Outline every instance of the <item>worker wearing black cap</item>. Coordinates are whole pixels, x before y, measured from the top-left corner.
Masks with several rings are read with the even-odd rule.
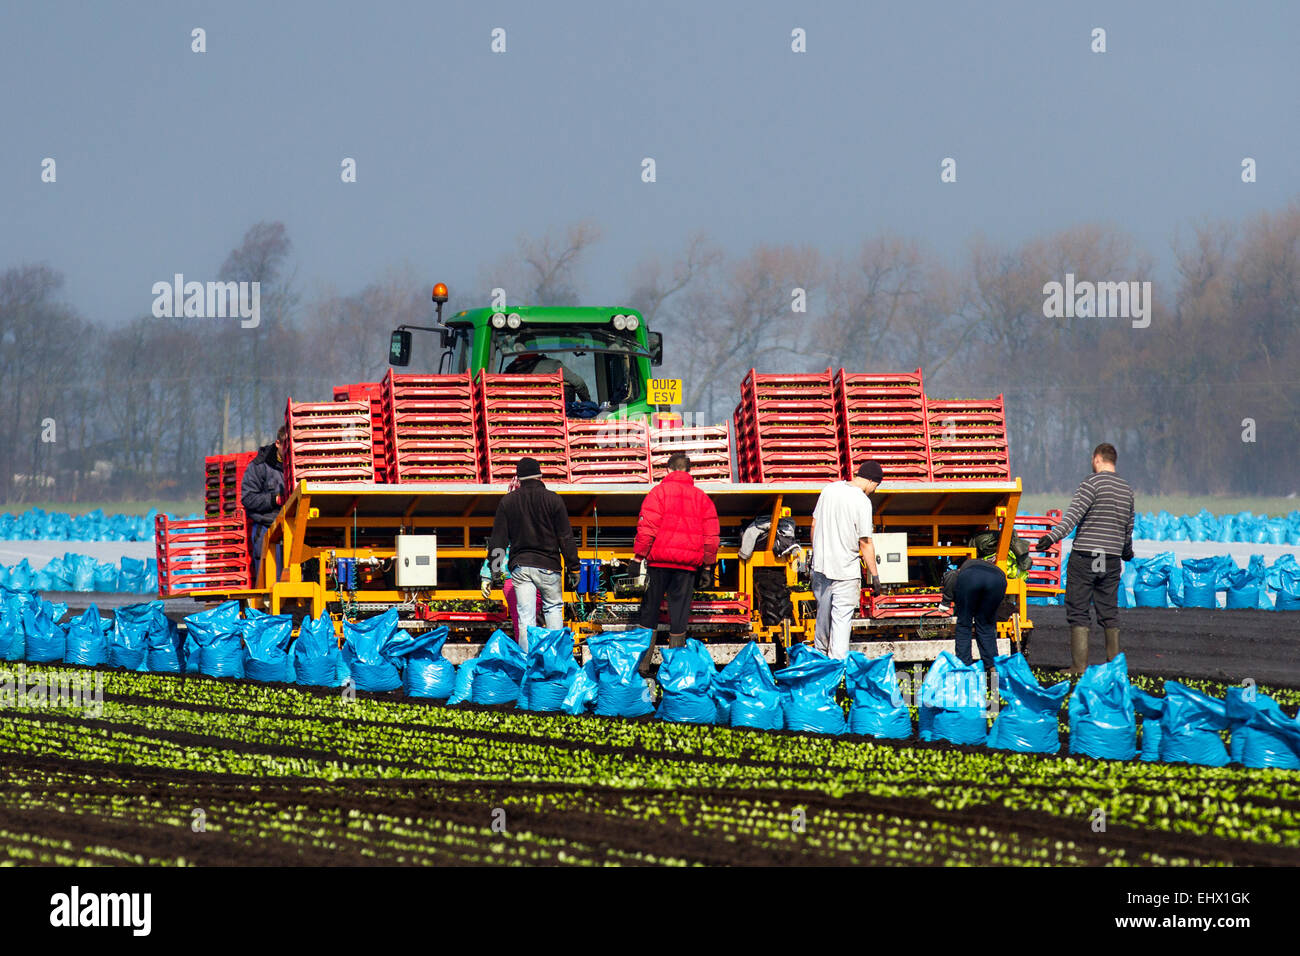
[[[817,605],[814,645],[834,659],[847,659],[852,618],[860,604],[863,568],[869,574],[874,589],[880,589],[874,547],[871,539],[873,523],[870,495],[884,478],[881,467],[876,461],[863,461],[852,480],[831,483],[820,494],[813,513],[812,528],[813,553],[811,583]]]
[[[489,547],[489,568],[500,574],[508,563],[515,592],[518,612],[517,642],[527,651],[529,628],[535,625],[537,598],[540,594],[545,625],[549,630],[563,627],[563,587],[561,558],[568,569],[570,579],[576,581],[579,556],[567,510],[561,497],[543,485],[540,464],[532,457],[522,457],[517,464],[518,489],[504,496],[497,507]]]

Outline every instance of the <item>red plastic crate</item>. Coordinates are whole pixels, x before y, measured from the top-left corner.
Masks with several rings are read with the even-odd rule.
[[[891,594],[875,594],[865,589],[861,593],[860,612],[863,617],[875,619],[917,618],[932,617],[947,617],[951,614],[943,606],[942,592],[930,592]]]
[[[1027,576],[1031,583],[1059,587],[1062,561],[1062,542],[1056,541],[1047,553],[1032,551],[1032,564]],[[1014,533],[1034,546],[1039,538],[1051,531],[1062,519],[1063,515],[1059,509],[1052,509],[1042,516],[1018,515],[1014,523]]]
[[[237,589],[248,587],[250,578],[249,554],[245,524],[242,514],[237,517],[173,520],[164,513],[155,518],[155,541],[158,571],[158,592],[160,597],[167,598],[197,590],[218,588]]]

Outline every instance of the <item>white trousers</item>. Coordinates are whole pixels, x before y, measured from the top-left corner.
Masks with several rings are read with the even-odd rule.
[[[814,646],[835,659],[845,660],[848,654],[852,620],[860,604],[861,581],[852,579],[842,580],[829,579],[818,571],[812,571],[811,584],[817,606]]]

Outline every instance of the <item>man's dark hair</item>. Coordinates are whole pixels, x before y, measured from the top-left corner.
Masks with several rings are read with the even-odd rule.
[[[667,461],[667,467],[669,471],[674,471],[689,472],[690,468],[690,460],[686,454],[681,452],[676,452],[671,454]]]
[[[1093,457],[1100,456],[1104,462],[1114,465],[1117,461],[1117,450],[1111,443],[1103,443],[1094,448]]]
[[[283,439],[287,436],[288,430],[287,425],[281,425],[278,430],[276,436],[276,441],[278,442]]]

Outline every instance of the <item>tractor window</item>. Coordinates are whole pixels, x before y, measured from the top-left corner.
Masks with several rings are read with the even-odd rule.
[[[603,329],[543,330],[525,328],[520,330],[494,330],[489,368],[497,372],[531,369],[538,355],[560,363],[571,373],[565,378],[572,386],[575,375],[585,386],[591,401],[612,407],[637,401],[643,392],[631,350],[642,350],[633,335]]]

